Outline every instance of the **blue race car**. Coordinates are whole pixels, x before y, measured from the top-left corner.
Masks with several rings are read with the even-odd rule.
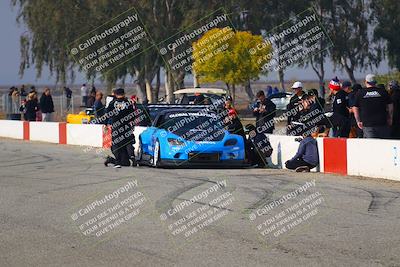
[[[202,110],[188,109],[172,109],[161,111],[154,120],[152,126],[148,128],[140,134],[137,160],[140,165],[150,165],[155,167],[166,166],[173,166],[177,167],[185,165],[196,166],[243,166],[245,161],[245,144],[242,136],[230,133],[224,129],[223,117],[219,113],[213,112],[202,112]]]

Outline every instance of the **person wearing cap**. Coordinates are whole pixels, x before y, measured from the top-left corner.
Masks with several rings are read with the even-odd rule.
[[[246,137],[243,127],[243,126],[238,116],[238,114],[237,110],[233,107],[232,103],[232,99],[229,95],[225,100],[224,108],[226,113],[226,117],[224,119],[224,123],[227,130],[232,133],[235,134],[241,135],[244,139],[245,141]]]
[[[134,155],[134,150],[133,146],[135,142],[135,138],[133,130],[134,124],[134,109],[132,103],[125,96],[125,92],[123,88],[119,88],[114,90],[115,99],[110,102],[105,113],[111,114],[111,130],[112,142],[111,151],[116,158],[108,157],[104,163],[106,167],[110,163],[115,164],[114,168],[121,168],[121,166],[131,166],[130,159],[132,160],[132,166],[136,166]]]
[[[391,133],[391,137],[395,139],[400,139],[400,87],[398,82],[394,80],[393,80],[389,82],[389,94],[391,98],[393,105],[393,116]]]
[[[367,74],[365,80],[365,86],[367,87],[362,89],[357,93],[353,110],[359,128],[363,130],[364,138],[387,138],[390,136],[390,132],[389,128],[392,124],[393,105],[390,97],[387,91],[376,87],[377,82],[373,74]]]
[[[256,118],[256,128],[258,132],[272,134],[274,129],[274,122],[273,118],[275,117],[276,113],[276,106],[271,100],[266,97],[264,91],[261,90],[256,93],[257,101],[254,106],[253,110],[253,114]]]
[[[330,81],[329,86],[330,91],[332,96],[333,96],[332,107],[333,114],[331,118],[332,119],[333,133],[334,137],[348,138],[349,136],[351,126],[350,125],[350,121],[349,102],[348,104],[349,97],[348,95],[351,90],[351,82],[346,81],[341,85],[338,78],[336,77]]]
[[[301,96],[305,94],[305,92],[303,90],[303,86],[301,82],[300,81],[296,81],[291,87],[294,93],[294,94],[291,98],[288,105],[287,106],[287,110],[289,113],[289,115],[287,121],[287,125],[290,126],[292,121],[297,121],[299,117],[299,116],[298,112],[294,112],[300,101]],[[290,129],[287,130],[290,131]]]

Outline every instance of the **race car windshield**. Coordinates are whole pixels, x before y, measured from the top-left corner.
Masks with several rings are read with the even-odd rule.
[[[219,141],[223,139],[224,135],[224,125],[222,121],[217,114],[202,114],[194,112],[183,112],[179,113],[167,114],[167,115],[160,127],[164,129],[179,136],[184,139],[194,141]]]

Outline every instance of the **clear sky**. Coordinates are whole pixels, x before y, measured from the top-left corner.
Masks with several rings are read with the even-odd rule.
[[[29,69],[25,71],[25,75],[21,78],[19,76],[20,49],[19,40],[21,34],[26,31],[25,27],[22,25],[17,25],[16,18],[17,12],[17,8],[12,7],[9,0],[0,0],[0,43],[1,47],[0,52],[0,85],[18,85],[24,83],[49,84],[50,85],[55,83],[55,79],[50,76],[47,68],[44,69],[41,77],[37,79],[34,68]],[[316,79],[317,77],[311,68],[307,69],[294,68],[290,68],[285,74],[287,80],[301,79],[308,80]],[[339,71],[334,72],[332,63],[328,62],[326,68],[326,79],[329,80],[337,75],[342,80],[347,79],[347,75]],[[372,71],[376,73],[386,73],[389,69],[386,62],[383,62],[379,68]],[[77,75],[75,82],[79,84],[85,81],[82,75]],[[277,80],[277,76],[275,73],[271,73],[267,78],[267,80]],[[362,78],[365,74],[360,72],[356,72],[356,78]]]

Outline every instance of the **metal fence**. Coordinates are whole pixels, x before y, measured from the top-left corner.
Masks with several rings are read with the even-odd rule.
[[[84,109],[81,105],[81,96],[73,96],[69,99],[64,95],[55,95],[57,96],[52,95],[54,106],[55,111],[53,117],[55,121],[65,121],[67,114],[72,113],[77,113]],[[0,112],[7,114],[20,114],[20,107],[23,101],[26,97],[24,96],[12,97],[7,94],[2,94],[0,101]]]

